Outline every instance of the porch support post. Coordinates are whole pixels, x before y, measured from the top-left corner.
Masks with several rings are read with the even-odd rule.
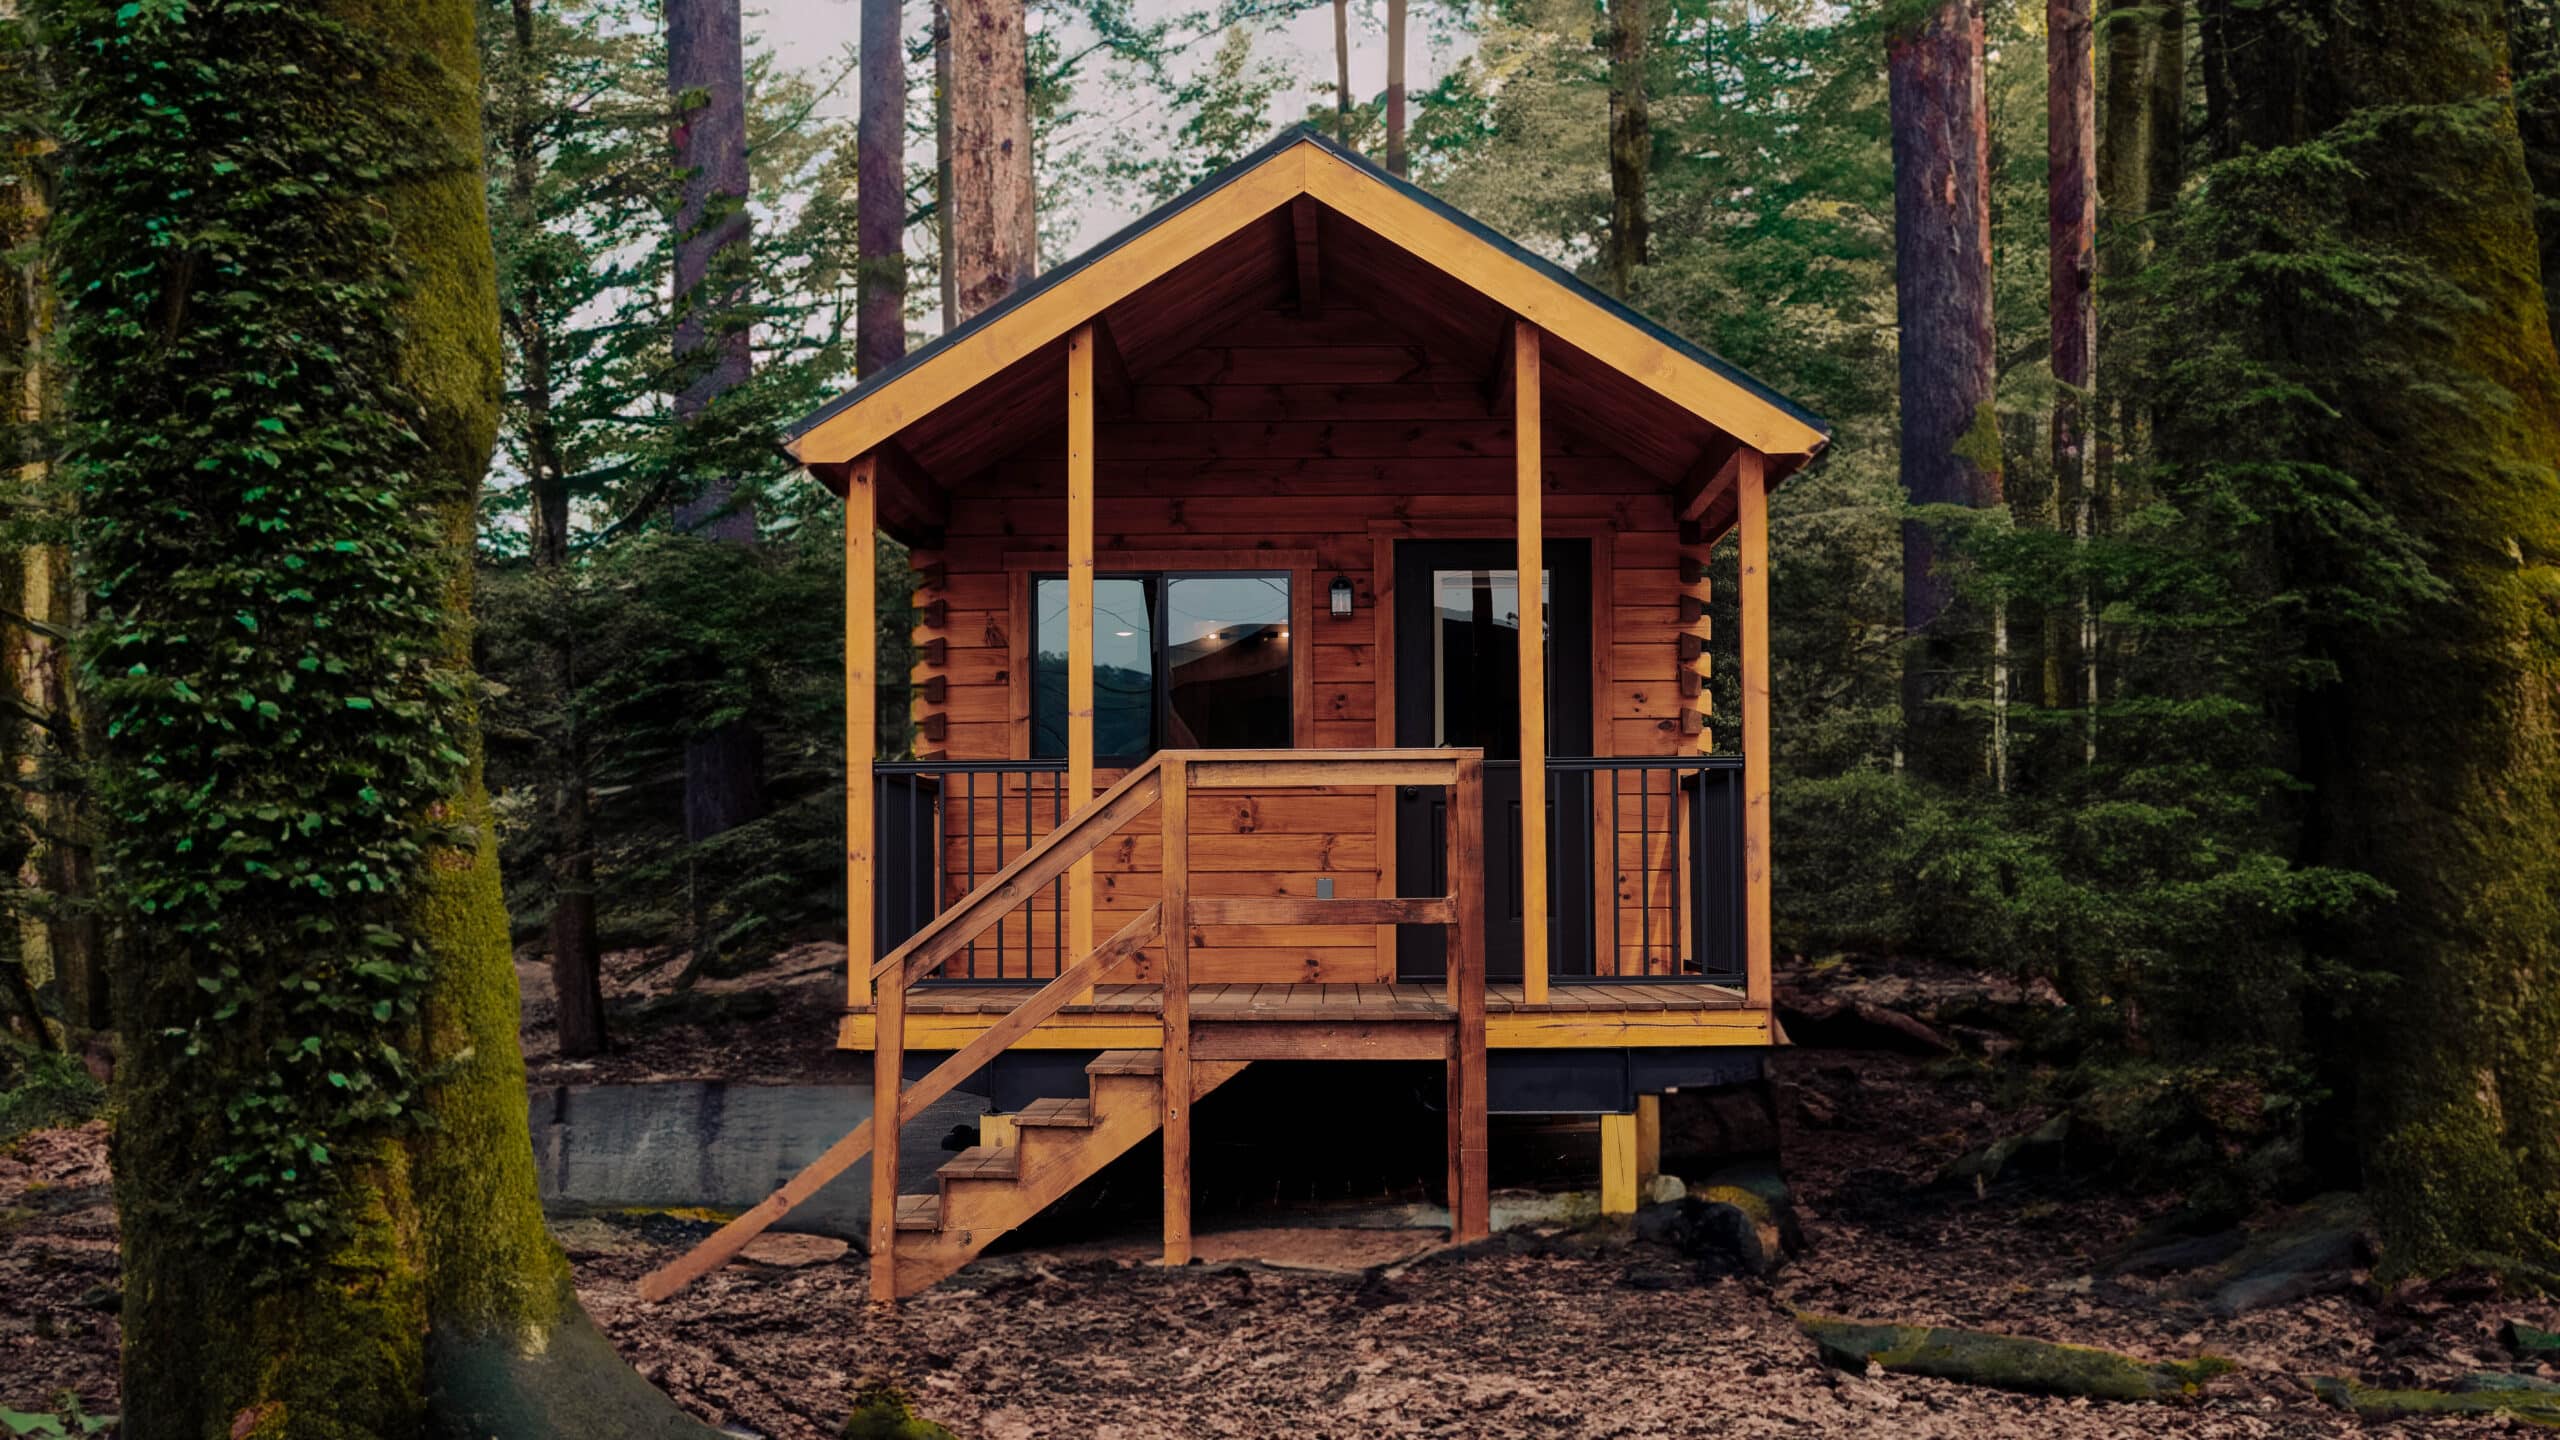
[[[1741,452],[1737,479],[1740,599],[1741,695],[1744,763],[1745,1001],[1763,1007],[1771,1005],[1772,917],[1770,855],[1771,833],[1771,770],[1769,636],[1768,525],[1765,455],[1748,447]]]
[[[1092,324],[1075,329],[1068,346],[1068,453],[1067,558],[1069,643],[1067,675],[1068,759],[1067,789],[1058,823],[1090,802],[1094,795],[1095,407],[1097,335]],[[1076,863],[1066,879],[1066,964],[1080,960],[1093,950],[1093,862],[1089,857]],[[1079,1000],[1090,1001],[1090,989]]]
[[[1164,975],[1160,1014],[1162,1034],[1161,1063],[1164,1264],[1186,1266],[1192,1258],[1191,1208],[1193,1071],[1190,1054],[1191,1031],[1188,1002],[1190,925],[1188,915],[1188,795],[1191,764],[1188,752],[1176,752],[1162,767],[1159,796],[1162,843],[1161,943]]]
[[[1523,983],[1525,1004],[1546,1004],[1549,966],[1548,823],[1546,800],[1546,676],[1543,602],[1542,433],[1540,331],[1528,321],[1514,319],[1511,352],[1517,489],[1518,659],[1519,684],[1521,897],[1523,909]]]
[[[868,973],[875,956],[875,865],[874,762],[877,746],[876,500],[878,457],[869,454],[848,467],[845,489],[844,697],[847,788],[845,794],[848,986],[848,1006],[867,1007],[872,999]]]

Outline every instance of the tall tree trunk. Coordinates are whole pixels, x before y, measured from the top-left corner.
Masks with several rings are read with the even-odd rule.
[[[1386,38],[1385,165],[1390,174],[1402,176],[1408,172],[1406,67],[1407,49],[1407,0],[1387,0]]]
[[[906,339],[905,185],[906,61],[902,30],[903,0],[862,0],[860,45],[861,87],[857,142],[858,155],[857,236],[858,265],[857,370],[866,376],[904,356]]]
[[[1609,0],[1610,116],[1609,154],[1612,200],[1609,261],[1612,290],[1622,300],[1633,295],[1636,271],[1648,261],[1649,225],[1647,194],[1651,157],[1651,142],[1647,77],[1647,55],[1651,22],[1646,0]]]
[[[472,550],[479,486],[496,430],[500,362],[472,0],[340,0],[125,13],[111,0],[44,0],[60,35],[70,123],[61,220],[87,540],[105,576],[90,663],[112,723],[104,770],[118,884],[137,901],[117,980],[126,1024],[114,1148],[124,1272],[123,1433],[156,1437],[709,1436],[620,1361],[580,1309],[539,1207],[516,1030],[518,1002],[468,679]],[[185,302],[244,255],[262,278],[259,311]],[[338,1096],[403,1093],[428,1125]],[[260,825],[259,807],[307,811],[321,826]],[[167,175],[205,180],[173,197]]]
[[[2346,418],[2308,458],[2345,469],[2422,548],[2443,591],[2388,630],[2312,631],[2314,654],[2338,665],[2338,682],[2300,707],[2317,803],[2312,858],[2377,876],[2394,898],[2344,942],[2358,967],[2381,974],[2352,1063],[2364,1170],[2393,1271],[2434,1272],[2481,1257],[2560,1265],[2560,844],[2560,504],[2560,365],[2540,277],[2532,188],[2509,95],[2505,8],[2495,0],[2331,0],[2306,28],[2285,11],[2229,6],[2219,40],[2230,76],[2228,145],[2243,153],[2330,146],[2357,174],[2321,205],[2336,244],[2424,275],[2399,306],[2331,324],[2280,314],[2245,338],[2284,371],[2322,377],[2324,405]]]
[[[1032,244],[1033,174],[1027,79],[1027,46],[1023,0],[948,0],[951,29],[951,142],[947,152],[950,164],[951,241],[957,288],[957,319],[964,321],[1005,298],[1034,276],[1037,261]]]
[[[953,59],[951,21],[948,0],[933,0],[932,42],[935,61],[934,111],[936,138],[935,207],[943,331],[948,332],[964,321],[959,298],[959,272],[954,242],[952,70]]]
[[[2555,329],[2560,329],[2560,5],[2551,0],[2511,0],[2509,18],[2516,105],[2527,168],[2535,190],[2541,280]]]
[[[1888,71],[1894,168],[1900,393],[1900,470],[1906,497],[1915,505],[1997,506],[2002,503],[2001,452],[1993,403],[1995,368],[1990,262],[1983,21],[1972,0],[1948,0],[1889,41]],[[1949,561],[1933,528],[1915,519],[1903,525],[1904,621],[1912,640],[1906,653],[1903,692],[1906,759],[1917,772],[1950,783],[1984,774],[1984,737],[1949,703],[1985,665],[1982,618],[1961,604]]]
[[[2187,0],[2155,0],[2145,62],[2148,93],[2143,109],[2147,132],[2144,144],[2147,207],[2163,211],[2175,201],[2184,179],[2187,101]]]
[[[1335,138],[1338,144],[1348,147],[1350,140],[1350,114],[1352,106],[1350,71],[1350,46],[1348,16],[1348,0],[1333,0],[1332,10],[1336,71],[1337,101],[1335,123]]]
[[[2047,0],[2048,115],[2048,181],[2050,358],[2056,390],[2052,421],[2051,458],[2056,506],[2084,551],[2092,535],[2094,516],[2088,464],[2089,418],[2096,414],[2097,320],[2095,306],[2097,204],[2094,25],[2090,0]],[[2088,682],[2094,683],[2094,607],[2084,584],[2077,599],[2074,632],[2066,644],[2055,613],[2047,624],[2047,707],[2060,707],[2065,654],[2078,651]],[[2095,696],[2083,694],[2083,762],[2095,759]]]
[[[725,394],[750,378],[752,336],[744,314],[751,297],[743,39],[740,0],[665,0],[669,86],[677,111],[674,145],[684,187],[677,216],[675,353],[684,383],[675,403],[679,423],[696,422]],[[685,753],[684,822],[688,841],[703,842],[760,816],[764,809],[762,738],[751,723],[739,719],[688,740]],[[674,513],[677,528],[712,540],[752,546],[757,520],[723,457],[715,457],[723,473],[707,476]]]
[[[539,256],[527,256],[515,267],[515,293],[507,296],[500,316],[517,349],[531,507],[530,548],[536,575],[535,594],[546,615],[546,677],[560,718],[544,777],[550,911],[547,925],[559,1055],[578,1059],[600,1053],[607,1045],[596,906],[595,840],[590,809],[591,776],[578,707],[577,627],[571,598],[569,478],[555,411],[554,326],[565,319],[551,289],[558,281]],[[540,88],[536,0],[509,0],[514,47],[496,84],[503,93],[503,127],[497,141],[506,166],[506,201],[516,227],[529,232],[540,225],[537,194],[551,131]]]
[[[7,916],[33,1037],[46,1044],[73,1039],[106,1024],[105,981],[94,934],[92,865],[77,771],[84,733],[72,671],[70,638],[82,621],[70,553],[71,494],[54,461],[58,423],[58,378],[49,358],[56,309],[47,239],[56,164],[37,121],[52,103],[42,49],[15,0],[0,0],[0,89],[21,126],[0,166],[0,314],[0,463],[6,470],[8,549],[0,567],[0,779],[10,790],[0,809],[11,834],[0,841],[15,888]]]

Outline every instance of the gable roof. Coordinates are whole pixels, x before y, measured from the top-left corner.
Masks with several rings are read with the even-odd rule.
[[[1658,326],[1559,267],[1303,125],[1292,130],[963,324],[871,376],[784,432],[784,448],[802,465],[843,464],[895,438],[961,397],[1061,345],[1067,334],[1178,272],[1193,276],[1193,289],[1225,284],[1243,298],[1255,231],[1311,201],[1375,262],[1394,263],[1396,251],[1419,260],[1434,283],[1451,284],[1538,327],[1567,354],[1590,358],[1587,387],[1621,385],[1609,372],[1740,443],[1780,459],[1772,474],[1793,468],[1782,457],[1809,457],[1829,443],[1829,425],[1728,362]],[[1389,288],[1376,298],[1396,301],[1408,321],[1425,330],[1450,309]]]

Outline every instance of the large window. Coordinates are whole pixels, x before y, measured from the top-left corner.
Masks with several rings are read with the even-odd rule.
[[[1095,753],[1102,762],[1133,762],[1160,748],[1287,748],[1292,744],[1290,578],[1282,572],[1103,576],[1095,580]],[[1067,752],[1067,582],[1063,576],[1035,577],[1033,731],[1035,757],[1060,757]]]

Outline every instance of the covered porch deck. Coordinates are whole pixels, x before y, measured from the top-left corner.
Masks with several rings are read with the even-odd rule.
[[[1455,1013],[1441,984],[1196,984],[1189,999],[1194,1055],[1226,1053],[1235,1058],[1404,1058],[1440,1058],[1439,1040]],[[1733,987],[1699,981],[1554,983],[1533,1003],[1521,983],[1488,983],[1483,994],[1487,1049],[1762,1046],[1774,1043],[1772,1014]],[[1097,986],[1086,1001],[1071,1003],[1014,1042],[1014,1048],[1058,1050],[1154,1050],[1163,1047],[1161,986],[1123,984]],[[903,1040],[908,1050],[956,1051],[995,1027],[1043,988],[1029,984],[920,985],[906,997]],[[839,1039],[846,1049],[872,1050],[876,1042],[876,1014],[867,1005],[846,1014]]]

